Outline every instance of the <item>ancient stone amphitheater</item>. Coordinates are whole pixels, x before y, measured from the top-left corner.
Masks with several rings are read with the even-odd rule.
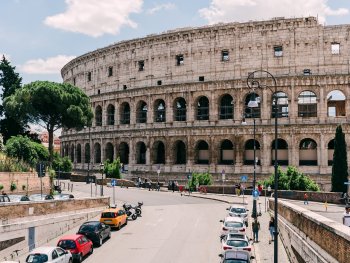
[[[195,28],[177,29],[136,39],[119,42],[77,57],[62,68],[62,79],[79,87],[90,97],[94,113],[93,125],[81,131],[63,131],[61,139],[62,155],[69,156],[73,162],[75,171],[84,173],[88,170],[99,170],[101,162],[119,157],[128,176],[156,177],[159,168],[161,180],[186,178],[186,173],[209,171],[219,180],[224,171],[226,179],[238,182],[241,175],[247,175],[251,182],[254,165],[254,125],[255,121],[256,172],[258,180],[272,173],[274,160],[274,108],[278,108],[278,164],[284,168],[288,165],[296,166],[302,171],[315,177],[325,188],[331,172],[335,130],[337,125],[342,124],[344,133],[349,134],[350,91],[349,86],[350,58],[350,25],[323,26],[313,17],[292,19],[276,18],[271,20],[242,23],[219,24]],[[260,81],[270,83],[268,88],[250,89],[247,85],[248,74],[257,70],[269,71],[276,79],[276,89],[264,74],[257,75]],[[257,108],[249,108],[248,104],[252,99],[259,103]],[[277,98],[277,105],[273,98]]]

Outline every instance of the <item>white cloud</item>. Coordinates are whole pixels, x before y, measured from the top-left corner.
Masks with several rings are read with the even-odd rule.
[[[61,68],[67,63],[71,60],[75,58],[75,56],[71,56],[59,55],[58,56],[45,59],[39,59],[31,60],[27,61],[24,65],[19,65],[19,70],[24,73],[33,74],[55,74],[60,73]]]
[[[48,17],[45,19],[44,23],[49,26],[67,31],[82,33],[94,37],[98,37],[104,34],[117,34],[122,26],[129,26],[134,28],[138,25],[128,17],[132,13],[137,13],[141,12],[141,8],[144,0],[65,0],[68,9],[63,13]]]
[[[241,22],[253,20],[269,19],[275,17],[287,17],[285,18],[297,17],[318,16],[320,24],[326,21],[326,16],[335,15],[337,16],[349,14],[349,10],[345,8],[341,8],[334,10],[327,5],[327,0],[251,0],[212,0],[210,6],[199,10],[200,15],[204,18],[208,20],[210,24],[221,22],[230,22],[234,21]]]
[[[146,13],[151,15],[162,10],[168,10],[175,9],[175,4],[171,3],[165,3],[163,4],[157,5],[152,8],[148,9],[146,12]]]

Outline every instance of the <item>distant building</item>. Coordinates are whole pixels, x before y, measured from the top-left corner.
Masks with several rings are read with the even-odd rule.
[[[44,146],[48,148],[49,142],[49,137],[48,132],[39,132],[39,138],[41,142]],[[58,137],[54,136],[54,147],[53,145],[54,152],[60,153],[60,139]]]

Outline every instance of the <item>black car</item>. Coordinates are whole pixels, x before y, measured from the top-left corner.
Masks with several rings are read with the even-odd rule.
[[[104,240],[111,237],[111,230],[110,226],[107,225],[98,221],[88,221],[81,225],[77,233],[78,234],[82,234],[84,235],[94,243],[94,245],[101,246]]]
[[[167,188],[169,189],[167,190],[173,190],[172,187],[173,189],[173,181],[169,181],[168,184]],[[179,186],[177,182],[175,181],[174,180],[174,191],[179,191]]]

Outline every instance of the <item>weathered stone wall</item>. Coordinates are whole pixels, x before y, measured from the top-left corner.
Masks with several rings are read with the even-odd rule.
[[[88,198],[80,199],[58,200],[50,200],[35,202],[8,203],[0,204],[0,218],[3,222],[7,222],[8,220],[25,217],[46,215],[51,214],[63,212],[82,210],[82,209],[100,207],[105,206],[106,208],[109,204],[109,197],[103,197],[99,198]]]
[[[292,256],[291,258],[293,263],[310,262],[308,263],[329,262],[336,262],[345,263],[350,262],[350,228],[298,206],[283,201],[279,201],[278,208],[278,213],[280,217],[279,224],[279,231],[285,246],[289,251]],[[274,200],[269,198],[269,204],[270,208],[274,209]]]
[[[27,191],[30,193],[36,193],[40,192],[41,186],[40,188],[40,184],[41,180],[36,173],[34,173],[4,172],[0,172],[0,182],[4,187],[3,191],[8,194],[27,193]],[[48,175],[44,177],[42,177],[42,188],[44,193],[49,193],[50,189],[50,184]],[[10,190],[10,186],[13,181],[17,185],[17,189],[13,191]],[[22,187],[23,185],[25,186],[25,190],[24,191]]]

